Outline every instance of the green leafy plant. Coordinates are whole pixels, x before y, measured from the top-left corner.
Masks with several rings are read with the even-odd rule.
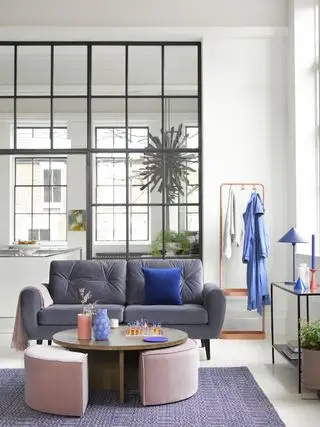
[[[171,231],[164,231],[164,249],[168,252],[172,247],[172,243],[176,246],[174,249],[176,255],[186,255],[190,254],[191,244],[189,237],[192,236],[192,232],[187,231],[179,233]],[[162,254],[163,237],[163,233],[159,232],[156,236],[152,243],[151,250],[151,256],[161,256]]]
[[[317,321],[307,322],[302,322],[301,325],[300,333],[301,347],[307,349],[311,350],[320,351],[320,320],[315,320]]]

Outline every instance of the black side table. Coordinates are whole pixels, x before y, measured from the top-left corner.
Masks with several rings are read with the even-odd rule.
[[[309,297],[320,296],[320,288],[318,285],[317,290],[311,290],[309,289],[303,292],[294,290],[294,284],[276,283],[271,283],[271,328],[272,350],[272,364],[276,363],[274,358],[275,350],[280,354],[294,366],[298,367],[298,392],[301,393],[301,354],[300,331],[301,309],[301,299],[305,299],[306,307],[306,321],[309,322]],[[291,360],[283,351],[286,344],[275,344],[274,341],[274,288],[277,288],[285,292],[295,295],[297,300],[297,324],[298,346],[298,359]]]

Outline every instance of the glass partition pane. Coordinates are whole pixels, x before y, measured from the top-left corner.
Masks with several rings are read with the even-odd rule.
[[[75,99],[71,98],[59,98],[53,100],[53,124],[54,128],[53,137],[53,148],[87,148],[87,100],[84,98],[79,98]]]
[[[0,149],[5,149],[12,148],[13,144],[12,125],[14,121],[14,103],[13,99],[0,98]]]
[[[198,93],[198,50],[197,46],[165,46],[164,75],[164,93],[167,95],[192,95],[196,96]]]
[[[54,95],[87,95],[87,46],[54,46]]]
[[[0,96],[13,96],[14,92],[14,46],[0,46]]]
[[[125,95],[125,46],[92,46],[92,95]]]
[[[51,54],[50,46],[18,46],[17,51],[17,95],[50,95],[50,86]]]
[[[125,118],[125,99],[109,98],[92,98],[92,118],[93,140],[93,146],[100,149],[121,149],[126,147]]]
[[[128,91],[129,95],[143,96],[144,95],[161,95],[161,46],[129,46],[128,55]]]

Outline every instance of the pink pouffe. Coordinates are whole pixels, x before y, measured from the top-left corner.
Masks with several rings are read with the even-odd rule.
[[[88,401],[88,369],[87,354],[69,351],[61,347],[37,345],[29,347],[25,351],[24,355],[25,373],[25,401],[28,406],[35,410],[58,415],[73,416],[82,416],[85,412]]]
[[[198,378],[199,356],[198,348],[196,344],[193,340],[189,339],[184,343],[174,347],[160,349],[142,352],[140,356],[139,367],[139,383],[141,403],[146,406],[151,405],[165,404],[182,400],[189,398],[197,392],[198,386]]]

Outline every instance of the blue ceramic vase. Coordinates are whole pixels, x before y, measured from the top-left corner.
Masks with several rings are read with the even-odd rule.
[[[108,315],[107,309],[98,309],[97,313],[95,318],[93,331],[94,335],[94,339],[97,341],[101,341],[108,340],[111,331],[109,318]]]

